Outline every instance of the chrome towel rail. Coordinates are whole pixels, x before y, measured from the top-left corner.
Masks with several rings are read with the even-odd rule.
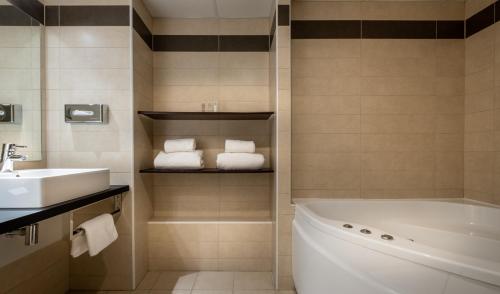
[[[118,216],[121,214],[122,208],[122,194],[118,194],[120,195],[116,195],[113,197],[114,205],[113,203],[114,211],[110,213],[113,216]],[[84,230],[80,228],[73,229],[74,225],[73,218],[73,212],[71,212],[70,217],[70,231],[71,233],[70,240],[76,235],[84,232]]]

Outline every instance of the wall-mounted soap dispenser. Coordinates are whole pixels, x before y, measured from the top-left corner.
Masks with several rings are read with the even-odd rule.
[[[11,124],[21,124],[22,122],[22,105],[16,104],[0,104],[0,123]]]

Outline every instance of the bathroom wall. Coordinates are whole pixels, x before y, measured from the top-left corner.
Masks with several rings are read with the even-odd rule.
[[[466,198],[497,204],[500,204],[500,169],[499,160],[500,142],[499,138],[500,122],[499,84],[497,74],[500,70],[499,63],[500,36],[498,33],[499,25],[495,23],[493,7],[488,6],[496,1],[466,1],[466,16],[470,26],[480,21],[486,24],[485,28],[467,37],[466,42],[466,53],[465,58],[466,62],[465,103],[465,148],[464,156],[465,170],[465,178],[464,185]]]
[[[90,1],[60,0],[51,0],[46,3],[46,42],[47,82],[46,113],[47,167],[52,168],[84,168],[107,167],[111,169],[111,184],[132,184],[133,148],[133,132],[131,80],[131,46],[130,4],[128,0]],[[91,258],[87,255],[70,260],[70,289],[115,290],[128,290],[133,288],[133,253],[132,249],[133,205],[133,193],[127,193],[124,198],[122,212],[117,220],[118,240],[96,257]],[[109,123],[93,125],[72,125],[64,122],[64,104],[100,103],[109,105]],[[112,212],[112,199],[87,207],[76,212],[74,216],[75,225],[99,214]]]
[[[291,223],[294,213],[294,209],[291,203],[291,151],[292,147],[291,140],[292,135],[291,112],[292,101],[291,96],[291,65],[290,4],[290,0],[279,0],[277,8],[277,61],[278,73],[277,78],[278,84],[276,116],[277,116],[277,172],[276,178],[277,188],[277,217],[278,221],[277,234],[277,270],[276,281],[279,289],[293,289],[293,282],[291,267],[292,260],[291,253]]]
[[[292,20],[355,20],[343,23],[344,30],[324,35],[336,23],[311,28],[308,23],[296,23],[295,35],[292,28],[292,197],[359,198],[428,198],[463,197],[464,53],[465,47],[463,37],[464,1],[411,2],[356,1],[344,2],[315,2],[298,0],[293,2]],[[423,35],[425,24],[367,22],[367,20],[430,20],[427,24],[432,31],[429,36]],[[360,30],[360,20],[363,20],[363,39]]]
[[[41,159],[45,155],[41,151],[41,107],[40,78],[44,76],[39,74],[40,68],[44,65],[40,61],[40,47],[44,31],[39,27],[30,27],[28,23],[27,26],[1,26],[0,40],[0,54],[3,58],[0,62],[1,71],[5,75],[0,80],[7,82],[1,86],[0,96],[5,100],[0,103],[19,103],[23,105],[25,123],[22,127],[22,134],[18,132],[21,128],[10,126],[4,126],[0,132],[3,136],[10,131],[16,130],[8,140],[3,137],[2,141],[10,141],[27,144],[37,149],[36,153],[22,152],[34,159]],[[19,236],[11,238],[0,236],[0,293],[26,293],[30,292],[45,293],[65,293],[68,288],[69,280],[68,272],[69,266],[67,243],[64,239],[64,217],[56,217],[39,223],[40,232],[39,243],[35,246],[24,246],[24,237]],[[42,160],[37,161],[17,162],[15,169],[30,168],[43,168],[46,163]],[[11,5],[2,0],[0,5]],[[22,73],[23,78],[18,74],[12,74],[15,72]],[[8,102],[4,99],[13,99]],[[27,137],[21,140],[20,136]],[[31,75],[32,70],[37,71]]]
[[[277,145],[278,141],[276,121],[276,115],[278,77],[277,76],[278,69],[277,64],[277,31],[276,33],[277,22],[276,18],[277,2],[273,0],[272,5],[272,13],[269,19],[270,21],[270,37],[269,60],[269,96],[271,107],[275,114],[271,119],[271,128],[270,157],[272,165],[275,169],[278,165],[278,154]],[[276,278],[278,273],[277,250],[278,243],[277,228],[278,221],[277,220],[278,191],[277,178],[278,173],[274,173],[274,178],[271,184],[271,207],[272,235],[272,271],[275,283],[276,285]]]
[[[150,223],[149,238],[150,270],[170,269],[185,270],[235,270],[272,271],[271,192],[272,175],[265,174],[155,174],[154,179],[154,218]],[[269,42],[270,22],[268,18],[258,19],[154,19],[154,111],[202,111],[202,104],[218,102],[218,111],[270,111],[271,107],[269,96]],[[266,166],[270,166],[271,123],[267,121],[154,121],[154,145],[155,153],[162,149],[164,140],[168,138],[195,137],[199,148],[205,151],[204,158],[206,167],[214,167],[217,153],[223,152],[225,138],[256,140],[257,151],[266,156]],[[199,35],[193,41],[194,47],[180,41],[179,36]],[[225,43],[227,35],[247,36],[235,42]],[[247,35],[260,35],[255,38]]]
[[[38,293],[53,294],[58,293],[63,294],[68,290],[69,286],[68,275],[69,277],[69,255],[66,254],[69,250],[67,241],[62,240],[37,250],[13,263],[0,266],[0,293]],[[2,250],[13,250],[11,249],[2,247]],[[43,231],[40,233],[47,233]]]
[[[177,49],[159,48],[154,51],[154,111],[202,111],[202,105],[217,101],[219,111],[269,111],[270,107],[268,84],[269,51],[227,52],[192,52],[190,48],[180,51],[171,51]],[[158,175],[155,178],[155,216],[190,218],[232,218],[236,217],[255,218],[269,218],[270,205],[269,190],[269,177],[264,175]],[[163,150],[163,143],[166,138],[193,136],[197,139],[198,148],[204,150],[205,167],[215,167],[216,154],[223,152],[225,138],[256,140],[257,151],[266,155],[266,165],[269,166],[270,127],[268,121],[157,121],[155,125],[155,151]],[[154,19],[154,35],[252,35],[269,35],[269,19],[203,20],[169,19]],[[200,185],[188,187],[181,187],[198,181]]]
[[[284,108],[278,108],[278,126],[283,132],[278,150],[286,150],[291,144],[291,173],[281,169],[278,176],[281,193],[278,199],[278,289],[293,289],[291,250],[291,227],[294,211],[290,197],[376,198],[433,197],[463,197],[463,163],[464,67],[465,41],[457,37],[456,26],[460,27],[460,22],[452,22],[451,39],[419,38],[378,38],[362,39],[358,36],[345,35],[353,32],[349,22],[333,22],[314,27],[282,26],[278,28],[279,89],[278,102],[284,103]],[[373,1],[292,1],[290,11],[292,20],[354,20],[354,25],[362,20],[464,20],[464,3],[457,1],[423,2]],[[291,42],[291,79],[287,66],[289,52],[285,49]],[[287,111],[287,89],[291,89],[291,109]],[[286,137],[287,124],[291,131],[291,140]],[[287,167],[286,156],[282,156],[282,166]],[[335,25],[344,29],[334,30]],[[286,114],[291,116],[287,123]]]
[[[151,32],[152,28],[152,18],[145,6],[142,0],[133,0],[133,30],[132,35],[133,57],[133,94],[134,134],[133,138],[134,162],[134,239],[135,249],[134,253],[135,263],[135,284],[138,285],[149,269],[148,246],[148,222],[152,215],[152,211],[153,179],[151,175],[145,174],[140,174],[139,170],[150,166],[153,159],[153,122],[140,116],[136,115],[138,110],[153,109],[153,69],[152,36]]]

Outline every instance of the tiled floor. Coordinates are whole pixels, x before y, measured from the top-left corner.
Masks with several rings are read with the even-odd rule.
[[[272,274],[268,272],[211,272],[205,271],[203,272],[149,272],[140,284],[137,290],[129,292],[111,291],[97,292],[100,294],[118,294],[122,293],[149,294],[279,294],[295,294],[295,291],[273,291],[273,285]],[[89,292],[70,292],[80,294]]]

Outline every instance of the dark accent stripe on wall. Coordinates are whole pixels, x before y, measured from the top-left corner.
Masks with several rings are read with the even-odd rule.
[[[44,5],[40,2],[37,0],[9,0],[7,1],[22,11],[29,15],[36,20],[41,24],[44,24]]]
[[[389,21],[369,20],[367,21],[362,21],[362,38],[371,39],[436,39],[436,21]]]
[[[353,39],[361,38],[361,21],[357,20],[312,20],[308,21],[291,21],[291,39],[334,39],[338,38]]]
[[[265,35],[220,35],[219,38],[219,51],[224,52],[265,52],[269,51],[269,36]]]
[[[494,24],[495,22],[495,4],[491,4],[491,5],[485,8],[477,13],[466,20],[466,36],[468,37]],[[497,4],[498,7],[498,1]]]
[[[463,21],[437,21],[437,29],[436,33],[437,39],[463,39],[465,36],[465,26]]]
[[[278,5],[278,25],[281,26],[289,26],[290,24],[290,6],[288,5]]]
[[[129,6],[60,6],[60,25],[63,26],[128,26],[130,22],[129,17]]]
[[[464,26],[463,21],[424,21],[368,20],[364,21],[358,20],[304,20],[298,21],[292,21],[291,32],[292,39],[359,39],[359,38],[372,39],[464,39]]]
[[[28,15],[24,13],[17,8],[13,6],[8,5],[4,5],[0,6],[0,26],[31,26],[31,17]]]
[[[59,6],[46,6],[45,9],[45,25],[48,26],[59,26]]]
[[[153,51],[166,51],[201,52],[265,52],[269,51],[269,35],[223,35],[219,36],[215,35],[153,35]]]
[[[133,9],[133,27],[134,29],[144,41],[148,46],[151,50],[153,47],[153,36],[151,32],[135,9]]]
[[[495,4],[495,22],[496,22],[500,21],[500,5],[498,1]]]
[[[58,24],[62,26],[128,26],[130,23],[130,7],[126,5],[111,5],[113,6],[47,6],[46,10],[54,12],[48,17],[48,25],[53,25]],[[55,12],[58,7],[59,9],[59,13]]]
[[[218,52],[218,36],[206,35],[153,35],[153,51],[174,51],[197,52]]]

